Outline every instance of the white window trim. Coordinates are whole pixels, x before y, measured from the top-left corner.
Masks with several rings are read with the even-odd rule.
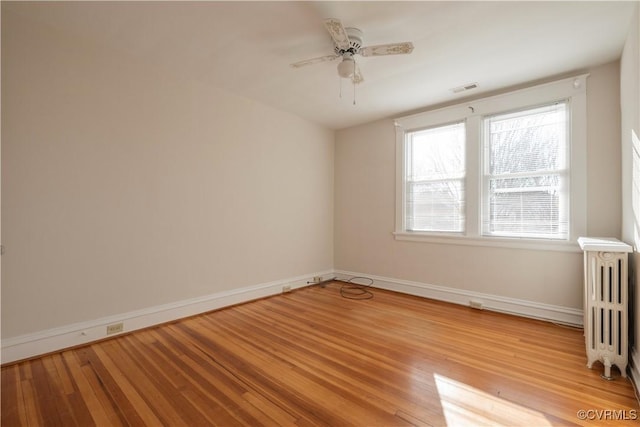
[[[587,140],[586,127],[587,115],[586,94],[588,73],[511,92],[395,119],[396,133],[396,222],[394,235],[397,240],[417,241],[430,243],[464,245],[581,252],[577,242],[578,237],[585,235],[587,227],[586,208],[587,204],[586,171]],[[483,117],[519,109],[538,106],[563,99],[569,100],[570,106],[569,124],[571,137],[570,148],[570,225],[568,240],[493,237],[482,235],[481,215],[482,203],[482,172],[481,133]],[[466,229],[464,233],[408,232],[404,225],[405,190],[404,186],[405,164],[404,144],[406,132],[461,120],[465,120],[467,124],[466,147]]]

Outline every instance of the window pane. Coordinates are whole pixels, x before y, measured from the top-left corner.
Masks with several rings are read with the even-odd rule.
[[[485,201],[488,205],[484,222],[484,234],[523,237],[558,238],[568,238],[568,221],[567,142],[567,104],[563,102],[547,106],[490,117],[484,121],[486,135],[485,146],[488,160],[485,173],[487,193]]]
[[[406,150],[407,154],[406,187],[405,224],[407,230],[416,231],[460,232],[464,230],[465,218],[464,193],[465,158],[465,126],[463,122],[454,124],[408,133]]]
[[[464,146],[465,142],[465,133],[464,122],[445,126],[409,133],[409,146],[408,179],[413,181],[417,180],[440,179],[463,175],[465,168]]]
[[[523,172],[545,171],[565,168],[566,136],[566,103],[561,103],[555,105],[538,108],[521,112],[496,116],[488,119],[490,138],[490,175],[496,175]]]

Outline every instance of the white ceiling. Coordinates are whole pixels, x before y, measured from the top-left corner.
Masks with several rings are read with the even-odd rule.
[[[541,2],[376,1],[302,2],[277,1],[243,2],[83,2],[5,3],[5,7],[92,41],[212,85],[298,115],[333,129],[339,129],[461,98],[609,62],[620,57],[636,2]],[[357,105],[353,105],[353,87],[347,79],[342,82],[342,99],[335,61],[294,69],[289,64],[306,59],[332,54],[332,41],[323,26],[323,18],[340,18],[345,26],[357,27],[364,32],[364,45],[411,41],[415,47],[411,55],[357,58],[365,81],[356,87]],[[479,88],[463,94],[453,94],[450,88],[478,81]]]

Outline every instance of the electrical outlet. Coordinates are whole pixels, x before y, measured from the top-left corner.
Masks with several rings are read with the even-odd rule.
[[[314,276],[313,279],[313,283],[318,283],[322,282],[323,279],[322,276]]]
[[[475,300],[471,300],[470,303],[469,302],[471,308],[482,310],[483,308],[483,303],[480,301]]]
[[[291,285],[284,285],[282,288],[282,292],[284,293],[291,292],[292,288],[291,289]]]
[[[121,323],[117,323],[110,325],[107,326],[106,333],[108,335],[114,334],[122,332],[124,327],[123,322],[119,322]]]

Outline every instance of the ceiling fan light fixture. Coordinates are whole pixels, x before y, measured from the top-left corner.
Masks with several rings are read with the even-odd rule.
[[[355,60],[351,57],[344,57],[342,61],[338,64],[337,68],[339,76],[343,78],[350,78],[354,75],[355,69]]]

